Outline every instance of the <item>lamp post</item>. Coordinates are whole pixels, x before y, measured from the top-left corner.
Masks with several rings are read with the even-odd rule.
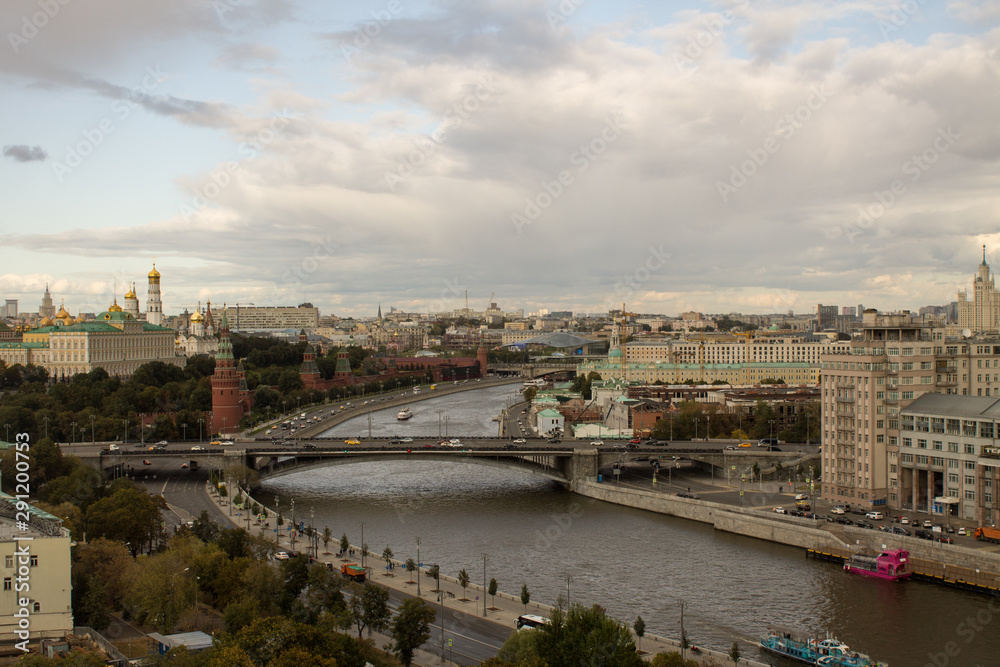
[[[486,568],[488,557],[487,553],[484,552],[482,555],[483,559],[483,615],[484,619],[487,615],[487,607],[486,596],[487,592],[486,573]]]
[[[72,423],[71,421],[72,433],[72,444],[75,445],[75,439],[76,423],[74,420]]]
[[[444,600],[444,592],[443,587],[440,582],[440,571],[439,566],[435,564],[435,569],[438,573],[438,601],[441,608],[439,617],[439,621],[441,630],[441,658],[443,663],[445,659],[444,625],[445,614],[444,611],[445,607]]]
[[[806,420],[807,424],[806,435],[806,446],[809,446],[810,434],[810,414],[807,406],[806,411]]]
[[[183,437],[182,439],[186,441],[186,431],[187,423],[185,422],[186,423],[182,423]]]
[[[47,431],[48,423],[50,418],[46,415],[43,419],[45,428],[45,436],[46,440],[48,438]],[[9,439],[9,435],[8,433],[8,437]],[[93,420],[93,415],[92,418]]]
[[[315,522],[314,513],[314,509],[311,505],[310,510],[310,527],[312,535],[313,540],[314,554],[314,558],[318,560],[318,541],[316,538]]]
[[[360,522],[361,536],[361,565],[364,570],[365,568],[365,560],[366,552],[364,536],[364,528],[365,524]]]
[[[128,419],[127,416],[124,420],[125,424],[124,438],[124,442],[123,444],[127,445],[128,433]]]
[[[199,442],[203,442],[203,426],[204,420],[205,419],[201,418],[198,420],[199,424]]]
[[[773,439],[773,426],[775,421],[774,419],[770,419],[768,420],[769,424],[769,437],[772,441]]]
[[[175,587],[174,587],[176,576],[180,574],[189,570],[191,568],[187,567],[175,573],[174,574],[171,579],[171,595],[170,604],[172,610],[175,600]],[[167,625],[165,618],[164,620],[164,625]],[[172,623],[171,628],[172,630]]]
[[[420,573],[421,566],[420,553],[421,538],[418,535],[416,538],[417,550],[417,590],[418,598],[421,594]]]

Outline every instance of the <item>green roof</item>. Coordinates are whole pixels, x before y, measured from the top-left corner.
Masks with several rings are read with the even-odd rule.
[[[44,342],[8,342],[4,343],[0,343],[0,349],[48,349],[48,344]]]
[[[556,410],[550,409],[546,409],[538,412],[537,415],[538,417],[553,418],[562,418],[562,414]]]

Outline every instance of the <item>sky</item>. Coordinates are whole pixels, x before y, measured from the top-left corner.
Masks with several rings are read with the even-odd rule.
[[[377,307],[433,312],[497,302],[502,309],[602,311],[622,305],[639,314],[815,312],[817,303],[896,310],[955,301],[958,289],[969,289],[985,245],[988,262],[1000,265],[1000,0],[787,2],[780,0],[732,0],[642,3],[635,0],[330,1],[312,0],[4,0],[0,5],[0,298],[17,298],[21,311],[37,311],[46,284],[70,312],[101,312],[133,282],[145,310],[146,276],[155,259],[167,315],[203,302],[273,306],[313,302],[325,316],[374,316]]]

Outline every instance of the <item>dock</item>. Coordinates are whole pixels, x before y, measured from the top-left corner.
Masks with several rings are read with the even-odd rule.
[[[1000,593],[996,574],[992,572],[980,572],[979,570],[945,564],[939,561],[912,557],[909,560],[913,574],[912,579],[929,582],[975,592],[995,595]],[[830,562],[843,563],[852,555],[853,551],[834,547],[825,547],[817,549],[805,549],[806,557]]]

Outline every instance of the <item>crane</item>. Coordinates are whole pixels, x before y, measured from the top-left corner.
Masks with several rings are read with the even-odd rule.
[[[621,311],[619,339],[621,352],[621,362],[622,380],[627,382],[626,371],[627,367],[626,358],[627,323],[630,316],[637,316],[637,313],[628,312],[625,303],[623,302]]]

